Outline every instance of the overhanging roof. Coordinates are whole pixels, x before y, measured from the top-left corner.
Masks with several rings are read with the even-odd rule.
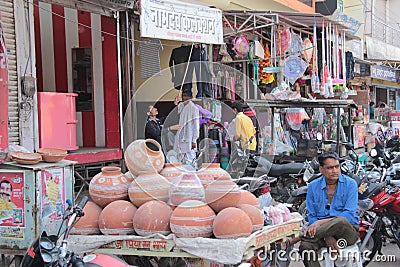
[[[273,24],[286,24],[297,30],[312,34],[314,23],[316,23],[317,27],[321,27],[324,22],[330,22],[338,27],[339,30],[347,30],[347,27],[336,22],[325,16],[318,13],[308,13],[285,11],[243,11],[232,10],[228,11],[223,11],[223,17],[225,21],[236,22],[231,24],[233,32],[239,33],[250,30],[254,30],[270,26]],[[236,29],[233,29],[233,25],[236,25]]]
[[[118,11],[122,11],[130,9],[134,9],[137,4],[138,0],[40,0],[41,2],[45,2],[66,7],[80,10],[90,12],[107,16],[112,16]]]

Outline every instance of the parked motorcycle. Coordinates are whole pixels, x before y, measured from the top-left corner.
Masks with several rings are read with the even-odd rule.
[[[52,235],[48,236],[46,232],[43,232],[34,242],[29,248],[23,258],[20,267],[65,267],[69,266],[76,267],[128,267],[129,265],[117,257],[112,255],[100,254],[89,254],[82,258],[68,248],[68,240],[69,234],[77,218],[84,216],[83,209],[89,199],[85,196],[75,207],[72,207],[72,202],[67,200],[68,207],[64,213],[63,220],[57,235]],[[64,223],[68,220],[64,233],[63,238],[60,244],[57,243],[62,234],[60,232]]]

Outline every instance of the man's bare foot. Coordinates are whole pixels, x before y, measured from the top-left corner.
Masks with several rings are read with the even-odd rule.
[[[287,237],[285,242],[283,242],[281,246],[282,250],[286,250],[286,249],[300,241],[302,239],[299,237],[292,237],[294,238]]]

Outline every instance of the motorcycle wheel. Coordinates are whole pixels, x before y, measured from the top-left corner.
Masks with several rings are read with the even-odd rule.
[[[374,258],[374,257],[378,251],[380,251],[382,247],[382,239],[379,232],[376,229],[368,241],[363,251],[360,251],[362,264],[364,267],[368,265]],[[368,259],[364,259],[364,251],[367,250],[371,251],[371,253],[369,255]]]

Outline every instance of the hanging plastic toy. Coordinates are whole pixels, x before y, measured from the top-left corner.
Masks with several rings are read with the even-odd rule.
[[[309,64],[300,58],[295,56],[290,56],[284,60],[282,66],[283,64],[283,74],[289,81],[292,85],[299,78],[303,76],[304,72],[307,68]]]
[[[234,48],[235,51],[238,57],[244,57],[248,54],[250,47],[249,43],[247,39],[244,35],[240,35],[233,40]]]

